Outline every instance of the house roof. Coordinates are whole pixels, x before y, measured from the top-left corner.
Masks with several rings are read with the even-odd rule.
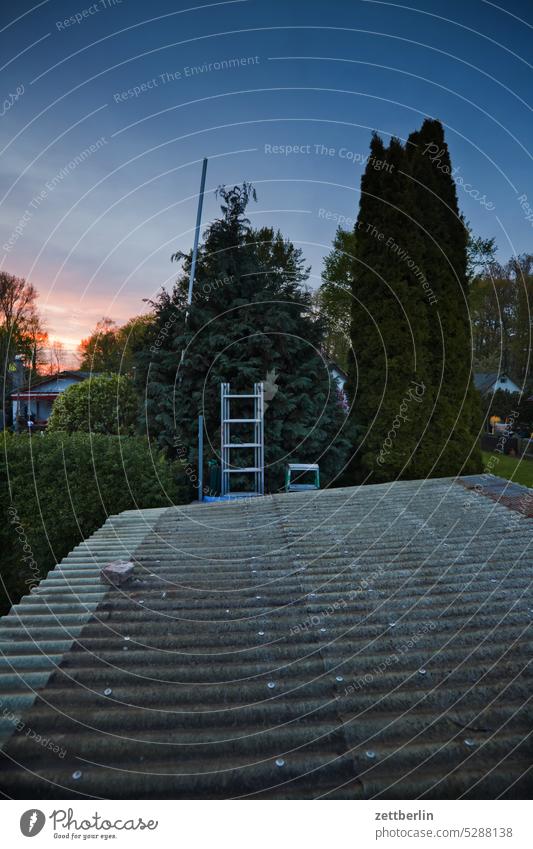
[[[481,372],[476,372],[474,375],[474,382],[475,388],[479,390],[481,394],[484,394],[490,390],[497,381],[508,381],[514,385],[516,385],[508,376],[505,372],[491,372],[487,373]]]
[[[32,380],[23,386],[19,387],[12,392],[11,397],[17,396],[21,394],[31,394],[37,390],[39,394],[43,392],[45,387],[49,384],[53,384],[63,379],[73,379],[81,381],[98,375],[97,373],[85,371],[73,370],[67,370],[35,380]],[[62,390],[58,388],[52,394],[58,394]]]
[[[532,492],[484,475],[481,479],[415,481],[281,495],[246,501],[128,512],[109,518],[103,527],[71,553],[0,622],[2,722],[0,792],[14,798],[237,798],[458,798],[529,797],[531,673],[528,669],[532,607],[526,595],[531,580]],[[134,559],[136,579],[120,590],[99,583],[99,568],[117,557]]]

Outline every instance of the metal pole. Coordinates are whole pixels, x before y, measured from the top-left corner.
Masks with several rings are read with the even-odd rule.
[[[203,415],[199,415],[198,418],[198,498],[199,502],[203,502]]]
[[[195,233],[192,257],[189,281],[188,296],[188,308],[191,305],[198,249],[199,237],[203,204],[203,200],[205,185],[207,165],[208,160],[204,157],[203,162],[200,189],[195,229]],[[183,366],[185,349],[181,349],[180,368]],[[187,309],[185,315],[185,325],[188,323],[189,310]],[[180,373],[178,384],[181,384],[183,375]]]
[[[188,305],[190,306],[192,302],[192,296],[197,258],[199,238],[204,193],[206,177],[207,164],[208,160],[205,157],[203,160],[200,190],[197,213],[195,235],[189,281],[188,298]]]

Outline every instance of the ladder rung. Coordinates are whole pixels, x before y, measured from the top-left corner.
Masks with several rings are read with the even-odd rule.
[[[261,470],[260,467],[247,467],[243,468],[238,468],[226,469],[222,470],[222,474],[240,473],[251,472],[257,472]]]
[[[258,399],[262,396],[255,394],[229,394],[231,395],[226,395],[223,397],[232,399],[241,398],[258,398]]]
[[[222,446],[225,448],[242,448],[261,447],[261,443],[254,443],[248,442],[250,443],[229,443]]]
[[[246,423],[259,422],[262,420],[258,418],[242,418],[240,419],[236,418],[238,419],[225,419],[223,420],[223,424],[232,423]]]

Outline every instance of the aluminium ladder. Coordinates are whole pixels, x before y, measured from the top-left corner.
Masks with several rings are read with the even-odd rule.
[[[255,383],[253,393],[245,394],[236,394],[231,392],[229,383],[221,383],[221,496],[241,497],[260,496],[264,495],[264,387],[262,383]],[[232,492],[230,482],[232,474],[254,474],[254,491]],[[253,417],[233,418],[231,411],[231,400],[246,399],[253,402]],[[244,467],[231,464],[231,451],[239,449],[253,449],[253,465]],[[236,441],[232,436],[232,424],[245,424],[252,425],[252,441]]]

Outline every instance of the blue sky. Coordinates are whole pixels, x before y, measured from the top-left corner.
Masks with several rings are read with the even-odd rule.
[[[427,116],[439,118],[445,126],[453,162],[464,184],[457,187],[461,209],[478,235],[495,236],[502,261],[514,253],[533,252],[533,222],[527,220],[527,203],[533,208],[530,143],[533,122],[529,97],[532,86],[533,7],[529,1],[509,0],[504,7],[484,0],[413,0],[414,6],[364,0],[317,2],[246,0],[224,3],[111,0],[27,3],[4,3],[0,19],[2,58],[0,257],[3,269],[29,278],[41,291],[40,303],[52,338],[61,338],[71,350],[104,313],[121,322],[145,309],[141,299],[153,297],[161,285],[171,285],[176,269],[168,259],[173,251],[191,247],[202,156],[209,157],[204,223],[217,215],[216,186],[250,180],[256,185],[259,201],[249,210],[253,224],[274,224],[301,247],[312,266],[312,285],[319,284],[323,257],[330,247],[338,217],[356,218],[360,180],[372,130],[404,139]]]

